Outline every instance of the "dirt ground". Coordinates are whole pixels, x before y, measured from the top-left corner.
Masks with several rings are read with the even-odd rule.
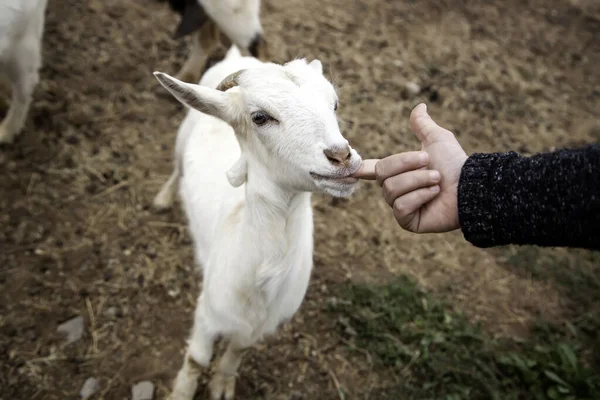
[[[181,105],[160,95],[152,70],[175,73],[185,58],[187,44],[170,39],[178,18],[165,4],[147,0],[50,0],[44,43],[44,65],[25,132],[11,145],[0,149],[0,400],[75,399],[86,377],[100,379],[99,399],[129,399],[133,383],[150,379],[157,387],[155,398],[163,399],[181,362],[201,279],[193,267],[192,249],[181,210],[156,215],[148,205],[170,172],[176,128],[184,116]],[[263,7],[264,27],[278,63],[297,57],[319,58],[340,90],[340,114],[345,135],[364,157],[374,158],[419,147],[408,127],[408,114],[418,102],[425,101],[434,120],[454,131],[467,152],[515,150],[530,153],[600,140],[600,5],[596,0],[412,1],[266,0]],[[389,377],[370,374],[366,359],[349,357],[322,307],[335,295],[336,285],[346,280],[383,281],[398,273],[416,277],[422,286],[444,298],[495,335],[526,336],[530,320],[571,318],[578,310],[556,281],[535,279],[503,262],[518,249],[484,250],[474,248],[458,233],[416,236],[398,229],[375,184],[366,181],[348,202],[315,195],[315,268],[309,293],[299,313],[278,335],[253,349],[242,364],[238,388],[238,399],[336,399],[342,386],[350,399],[365,398],[369,388],[385,386]],[[65,347],[56,326],[78,315],[86,319],[83,339]],[[547,249],[540,253],[577,264],[584,252]],[[417,82],[424,90],[411,99],[403,92],[406,82]],[[4,90],[0,108],[5,113],[9,97]]]

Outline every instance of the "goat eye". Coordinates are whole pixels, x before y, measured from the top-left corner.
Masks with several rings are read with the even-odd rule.
[[[336,101],[334,105],[334,111],[337,111],[338,107],[338,102]]]
[[[263,125],[269,121],[273,118],[262,112],[256,112],[252,114],[252,120],[255,124],[259,126]]]

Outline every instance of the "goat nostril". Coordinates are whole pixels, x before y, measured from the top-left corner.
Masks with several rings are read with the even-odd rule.
[[[351,152],[349,147],[342,149],[336,148],[335,150],[327,149],[323,150],[323,152],[327,158],[332,164],[336,165],[344,163],[348,161],[351,157]]]
[[[323,152],[328,160],[330,162],[335,165],[339,164],[339,163],[343,162],[343,158],[340,158],[339,152],[333,151],[330,149],[324,149]]]

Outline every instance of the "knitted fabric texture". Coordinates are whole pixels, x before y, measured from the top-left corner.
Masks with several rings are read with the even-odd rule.
[[[512,244],[526,245],[574,247],[600,250],[600,143],[574,149],[564,149],[525,158],[514,152],[471,155],[463,166],[458,189],[459,220],[465,239],[478,247],[488,247]]]

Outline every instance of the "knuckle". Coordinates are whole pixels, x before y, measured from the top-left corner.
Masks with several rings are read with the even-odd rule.
[[[392,183],[391,179],[385,179],[387,180],[383,181],[383,185],[382,185],[384,196],[387,198],[392,196],[393,194],[393,181]]]
[[[449,137],[454,137],[454,133],[451,131],[445,128],[441,128],[443,129],[441,130],[443,134]]]
[[[380,161],[375,164],[375,174],[377,179],[384,179],[384,175],[385,171],[384,162],[382,161]]]
[[[405,203],[402,201],[398,199],[394,201],[393,205],[393,209],[397,216],[402,216],[406,215],[407,211],[407,207]]]

